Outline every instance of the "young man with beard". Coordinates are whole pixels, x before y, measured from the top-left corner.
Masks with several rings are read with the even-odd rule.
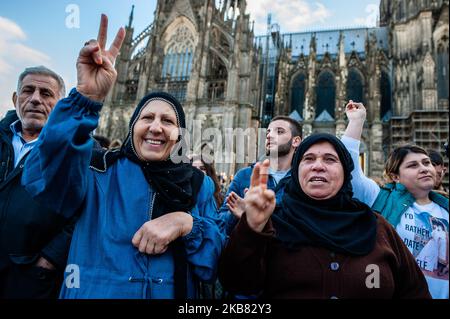
[[[267,129],[265,145],[266,155],[270,161],[268,188],[275,191],[277,203],[281,200],[283,193],[285,183],[289,179],[292,159],[296,149],[300,145],[302,138],[302,128],[300,124],[292,118],[285,116],[276,116],[270,123]],[[245,209],[243,201],[244,195],[250,184],[250,179],[254,164],[238,171],[229,187],[225,201],[219,211],[219,214],[226,225],[226,233],[229,236],[237,224]]]

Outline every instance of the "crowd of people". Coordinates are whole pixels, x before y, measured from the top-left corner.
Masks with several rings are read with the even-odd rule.
[[[186,120],[183,106],[176,98],[166,92],[151,92],[139,102],[130,120],[128,136],[111,142],[107,137],[95,135],[103,103],[117,76],[114,64],[125,37],[125,29],[119,30],[109,49],[106,49],[108,18],[102,14],[98,38],[85,43],[78,56],[77,65],[78,83],[66,97],[64,81],[58,74],[43,66],[28,68],[19,76],[17,90],[13,95],[14,110],[7,113],[0,123],[0,299],[34,298],[93,299],[301,298],[318,299],[394,298],[449,299],[449,239],[448,192],[443,182],[447,170],[441,153],[411,144],[393,149],[386,162],[384,176],[376,181],[364,175],[359,160],[360,141],[367,111],[362,103],[350,101],[346,104],[347,128],[341,139],[322,132],[303,138],[300,123],[286,116],[274,117],[267,128],[265,148],[267,159],[237,171],[225,193],[212,160],[200,154],[184,154],[183,147]],[[76,266],[76,273],[66,271],[69,265]]]

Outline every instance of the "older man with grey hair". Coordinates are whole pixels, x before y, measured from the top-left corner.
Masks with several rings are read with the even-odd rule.
[[[27,155],[37,142],[40,133],[58,100],[65,97],[65,87],[64,82],[60,76],[51,70],[43,66],[38,66],[25,69],[19,77],[17,91],[11,96],[16,109],[7,113],[4,119],[0,121],[0,299],[9,298],[56,298],[60,287],[73,228],[74,220],[65,220],[46,207],[34,201],[21,185],[22,172]]]

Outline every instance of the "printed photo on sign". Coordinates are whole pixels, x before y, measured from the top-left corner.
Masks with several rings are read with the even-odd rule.
[[[448,275],[449,270],[448,265],[448,253],[449,249],[448,230],[448,225],[447,221],[430,216],[425,213],[421,216],[427,215],[426,226],[430,237],[426,239],[426,241],[422,249],[416,256],[416,260],[426,275],[439,279],[444,279],[448,280],[449,276]]]

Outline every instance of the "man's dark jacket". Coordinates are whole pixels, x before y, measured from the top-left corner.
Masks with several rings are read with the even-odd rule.
[[[10,128],[11,123],[18,119],[15,111],[10,111],[0,123],[0,298],[47,298],[56,297],[60,288],[61,280],[65,267],[72,234],[76,218],[68,220],[34,201],[21,184],[21,178],[24,164],[27,156],[21,159],[20,163],[14,169],[14,150],[12,144],[13,133]],[[55,272],[34,266],[40,257],[44,257],[57,268]]]

